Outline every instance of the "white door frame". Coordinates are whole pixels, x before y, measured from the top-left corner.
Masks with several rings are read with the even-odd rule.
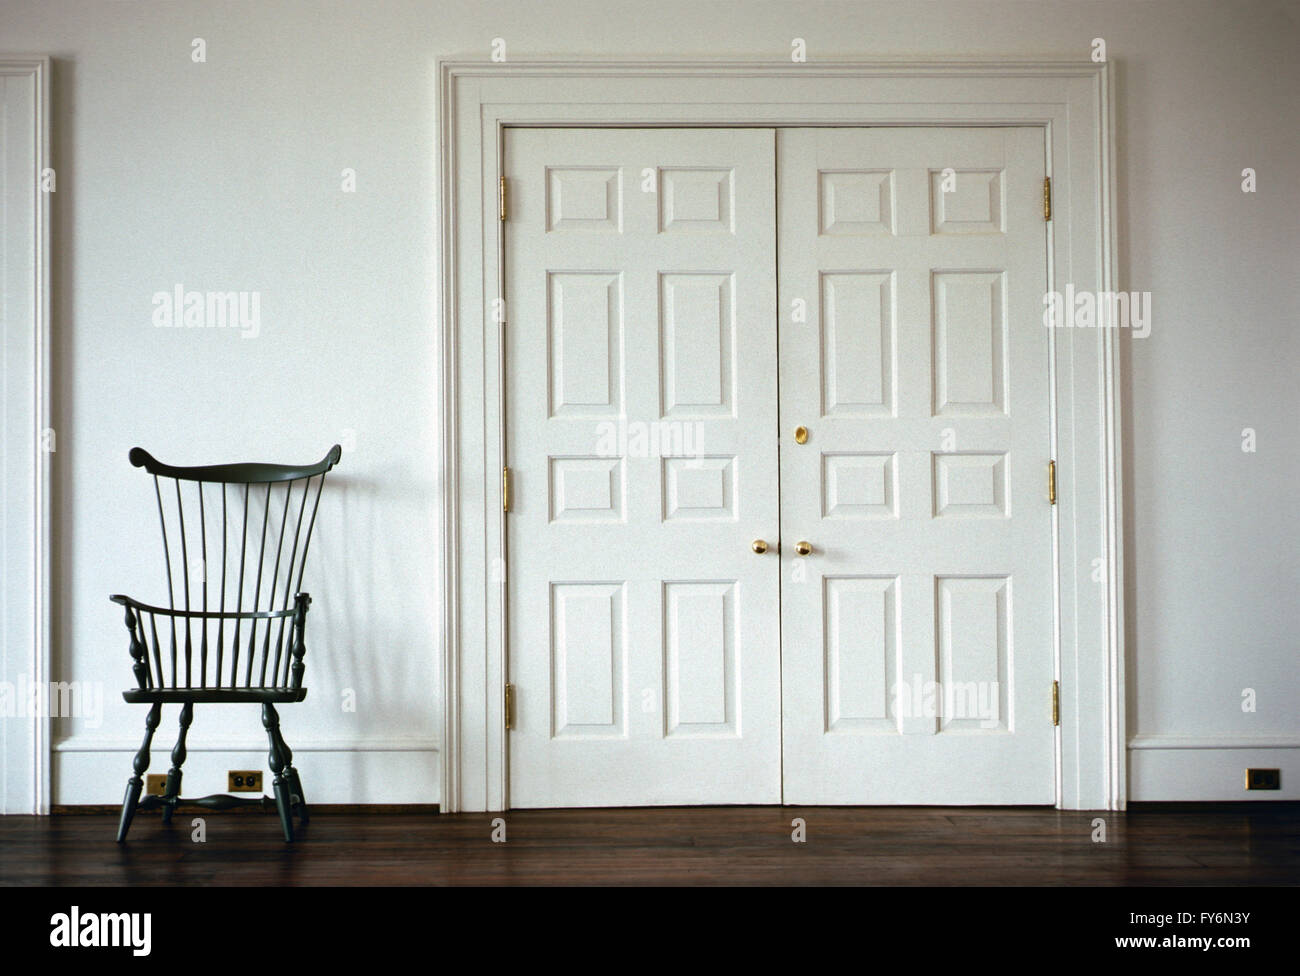
[[[47,687],[50,674],[49,637],[49,448],[45,438],[49,423],[49,194],[41,186],[49,162],[49,89],[51,68],[48,56],[0,57],[0,89],[7,126],[14,134],[0,153],[0,166],[5,167],[3,249],[16,259],[5,263],[4,355],[3,496],[0,536],[3,553],[3,634],[0,646],[0,680],[10,683],[16,711],[0,723],[0,813],[48,813],[50,800],[50,719],[43,709],[23,708],[33,700],[30,693],[19,699],[18,690]]]
[[[560,61],[495,63],[447,58],[438,63],[439,94],[441,385],[443,480],[443,721],[441,807],[444,812],[501,810],[509,807],[504,700],[506,665],[504,519],[502,508],[503,339],[507,326],[493,321],[493,300],[502,294],[502,240],[497,194],[506,126],[578,126],[1040,125],[1046,130],[1053,219],[1048,225],[1049,290],[1107,292],[1116,288],[1112,82],[1108,63],[1037,60],[783,63],[673,61],[629,62]],[[1056,620],[1061,722],[1057,737],[1057,806],[1064,809],[1124,809],[1126,789],[1118,331],[1104,319],[1097,329],[1053,329],[1053,441],[1058,474]]]

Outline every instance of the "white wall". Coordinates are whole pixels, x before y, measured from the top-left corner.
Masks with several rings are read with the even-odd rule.
[[[1151,337],[1125,341],[1129,692],[1133,799],[1238,798],[1245,764],[1282,766],[1285,797],[1300,797],[1300,546],[1300,509],[1289,496],[1298,478],[1300,255],[1300,9],[1293,3],[1127,2],[661,3],[191,2],[7,0],[0,10],[0,51],[54,55],[55,225],[55,677],[104,682],[106,712],[99,728],[67,722],[56,768],[56,803],[114,802],[120,795],[144,715],[117,697],[130,678],[125,632],[108,592],[160,597],[156,528],[148,481],[125,461],[134,443],[179,464],[234,457],[316,459],[331,443],[355,437],[327,494],[312,555],[307,704],[284,710],[286,736],[294,747],[315,801],[437,801],[438,636],[436,515],[439,499],[436,403],[434,57],[482,53],[501,36],[511,58],[553,55],[789,58],[791,37],[806,38],[810,58],[926,55],[1088,57],[1093,37],[1103,37],[1116,64],[1121,287],[1153,293]],[[153,328],[150,296],[179,282],[192,289],[261,291],[262,335]],[[198,709],[191,743],[264,750],[257,715]],[[187,793],[217,791],[238,753],[197,752],[187,765]],[[167,712],[154,767],[164,769],[175,717]],[[1240,171],[1256,168],[1260,192],[1242,194]],[[357,193],[340,192],[342,168],[357,170]],[[1242,453],[1241,428],[1256,429],[1258,452]],[[192,38],[207,40],[207,63],[190,61]],[[357,712],[341,711],[340,692],[356,688]],[[1242,689],[1256,689],[1258,711],[1241,711]]]

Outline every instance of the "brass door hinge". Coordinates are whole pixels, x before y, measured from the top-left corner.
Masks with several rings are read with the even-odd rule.
[[[1049,504],[1053,505],[1057,504],[1056,463],[1054,460],[1049,460],[1048,465],[1048,492]]]
[[[1051,221],[1051,204],[1052,200],[1051,193],[1051,182],[1050,177],[1045,177],[1043,188],[1043,203],[1044,221]]]
[[[1060,726],[1060,705],[1059,684],[1059,680],[1054,680],[1052,684],[1052,722],[1053,726]]]
[[[515,689],[513,684],[507,683],[504,690],[504,708],[505,730],[513,730],[515,727]]]
[[[503,468],[502,491],[502,496],[503,512],[509,513],[511,509],[511,469],[507,466]]]
[[[507,221],[507,183],[506,178],[502,176],[499,182],[499,212],[501,221]]]

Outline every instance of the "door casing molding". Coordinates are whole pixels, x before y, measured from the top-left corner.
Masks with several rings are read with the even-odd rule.
[[[50,679],[50,580],[49,453],[42,438],[50,423],[50,196],[40,184],[50,161],[50,59],[45,56],[0,56],[0,78],[4,79],[6,104],[19,106],[23,115],[8,122],[21,141],[23,157],[10,159],[11,146],[5,146],[0,163],[23,171],[24,181],[15,194],[24,199],[7,201],[23,212],[23,228],[17,235],[7,221],[5,247],[24,253],[26,266],[21,281],[5,281],[5,287],[16,286],[11,306],[19,312],[7,326],[22,333],[20,339],[8,342],[4,381],[6,389],[4,563],[6,609],[0,665],[0,680],[10,681],[23,674],[34,688],[46,688]],[[51,722],[46,709],[29,709],[6,720],[11,731],[5,735],[0,765],[0,813],[48,814],[50,808]],[[9,85],[21,84],[11,103]]]
[[[440,659],[443,694],[441,808],[445,812],[503,810],[509,802],[503,691],[507,677],[505,611],[505,526],[502,506],[504,346],[507,324],[492,321],[493,299],[503,294],[503,237],[498,208],[505,128],[512,126],[968,126],[1035,125],[1044,127],[1053,200],[1048,233],[1048,290],[1109,292],[1115,289],[1113,89],[1109,63],[1038,60],[853,61],[791,64],[738,61],[536,61],[497,63],[451,58],[439,60],[439,240],[441,339],[440,397],[444,502],[441,512],[444,645]],[[1057,558],[1055,666],[1061,687],[1061,722],[1057,736],[1057,806],[1064,809],[1125,809],[1126,783],[1118,329],[1103,317],[1096,329],[1053,329],[1052,434],[1058,473],[1058,503],[1054,511]]]

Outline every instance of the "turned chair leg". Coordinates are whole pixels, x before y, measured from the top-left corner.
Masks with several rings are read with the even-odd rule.
[[[180,717],[180,727],[179,736],[171,755],[172,765],[168,773],[162,811],[162,824],[170,824],[174,808],[179,800],[182,778],[182,767],[187,755],[186,748],[186,737],[193,717],[193,703],[188,702],[183,705]]]
[[[268,735],[269,745],[269,765],[274,775],[273,784],[276,803],[284,836],[286,842],[293,842],[292,810],[290,776],[286,776],[286,761],[282,750],[283,746],[279,731],[279,721],[278,714],[271,703],[263,703],[262,721]]]
[[[291,807],[295,808],[301,822],[306,823],[309,819],[304,793],[301,784],[299,773],[292,763],[292,753],[277,724],[275,731],[285,764],[284,775],[290,788],[291,800]]]
[[[309,817],[299,774],[293,764],[293,753],[285,740],[279,726],[278,717],[273,730],[284,764],[284,777],[289,787],[291,809],[296,808],[301,823],[308,823]]]
[[[124,841],[136,810],[144,783],[143,778],[150,764],[150,747],[154,733],[159,724],[161,715],[161,702],[155,702],[151,707],[146,718],[146,730],[142,746],[136,755],[133,764],[134,775],[128,780],[121,815],[117,837],[118,844]]]

